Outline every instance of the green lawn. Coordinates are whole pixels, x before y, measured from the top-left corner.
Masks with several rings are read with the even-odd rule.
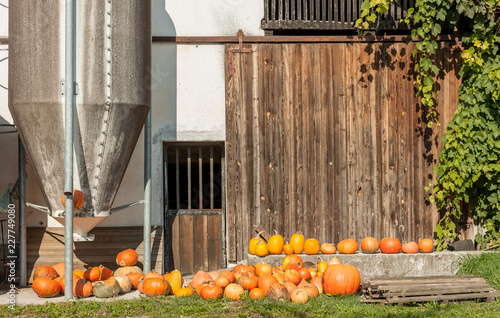
[[[359,296],[346,297],[321,295],[305,304],[297,304],[290,302],[277,302],[266,299],[257,300],[245,299],[235,302],[226,299],[206,301],[197,296],[181,298],[170,297],[148,298],[144,297],[136,300],[126,300],[105,302],[93,301],[79,301],[66,303],[25,306],[18,306],[13,310],[4,305],[0,307],[0,317],[92,317],[96,316],[107,317],[247,317],[255,318],[260,317],[437,317],[441,318],[448,317],[500,317],[500,299],[490,303],[476,302],[461,302],[446,304],[430,303],[399,306],[360,303]],[[500,289],[500,253],[485,253],[478,257],[468,257],[462,262],[459,274],[472,274],[483,277],[496,289]]]

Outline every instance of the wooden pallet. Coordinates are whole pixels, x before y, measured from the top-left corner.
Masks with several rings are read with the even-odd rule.
[[[382,278],[372,279],[361,285],[361,302],[370,303],[395,304],[402,305],[405,303],[437,301],[446,303],[448,302],[468,300],[478,300],[491,301],[499,297],[500,295],[495,289],[491,288],[485,279],[472,276],[443,276],[421,277],[391,278]]]

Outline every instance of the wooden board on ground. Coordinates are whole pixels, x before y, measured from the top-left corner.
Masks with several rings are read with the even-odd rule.
[[[422,277],[390,278],[378,278],[372,279],[362,284],[361,289],[362,296],[360,302],[370,303],[393,304],[401,305],[405,303],[424,302],[436,301],[441,302],[449,302],[465,300],[476,300],[491,301],[499,297],[500,294],[487,283],[484,279],[467,275],[469,276],[444,276]]]

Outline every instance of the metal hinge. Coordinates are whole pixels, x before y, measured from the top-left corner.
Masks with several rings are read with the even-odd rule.
[[[233,75],[233,71],[232,58],[233,53],[251,53],[254,51],[250,48],[243,48],[243,38],[244,34],[242,30],[240,29],[237,33],[238,38],[239,42],[239,47],[236,49],[229,49],[228,58],[229,75],[230,77]]]

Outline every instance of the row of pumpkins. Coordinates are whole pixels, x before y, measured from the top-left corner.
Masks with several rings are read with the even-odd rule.
[[[358,244],[356,240],[352,239],[341,240],[336,246],[330,243],[324,243],[320,245],[319,241],[314,238],[305,239],[301,233],[296,233],[291,236],[289,243],[285,243],[283,236],[277,234],[273,235],[268,239],[267,243],[258,236],[251,239],[249,243],[249,250],[250,254],[264,257],[270,254],[281,254],[283,253],[287,255],[304,253],[308,255],[315,255],[320,252],[324,254],[333,254],[337,252],[344,254],[354,254],[358,249]],[[430,239],[421,239],[418,244],[415,242],[410,242],[403,244],[396,238],[384,238],[379,242],[376,238],[370,237],[366,237],[361,242],[361,249],[363,253],[376,253],[379,249],[383,253],[392,254],[402,252],[410,254],[421,252],[424,253],[430,253],[433,249],[433,241]]]
[[[321,260],[318,264],[305,267],[301,257],[297,255],[289,255],[284,258],[282,263],[273,267],[266,263],[251,265],[237,265],[232,271],[226,270],[219,272],[197,272],[192,281],[184,287],[184,280],[180,272],[176,270],[164,275],[153,271],[143,275],[139,267],[135,266],[138,258],[135,251],[129,249],[118,254],[117,262],[120,267],[114,273],[109,269],[103,266],[93,267],[85,271],[74,270],[73,275],[73,296],[84,298],[93,295],[99,298],[109,298],[136,288],[143,294],[152,297],[171,294],[177,297],[191,296],[196,294],[205,299],[218,299],[224,295],[227,299],[238,300],[244,295],[248,295],[252,299],[267,297],[274,300],[283,300],[301,303],[307,302],[309,298],[317,296],[321,293],[346,295],[355,293],[360,285],[360,273],[353,265],[342,265],[337,258],[333,258],[327,263]],[[36,269],[32,288],[39,297],[45,298],[54,297],[65,291],[64,280],[64,262],[51,266],[43,265]]]

